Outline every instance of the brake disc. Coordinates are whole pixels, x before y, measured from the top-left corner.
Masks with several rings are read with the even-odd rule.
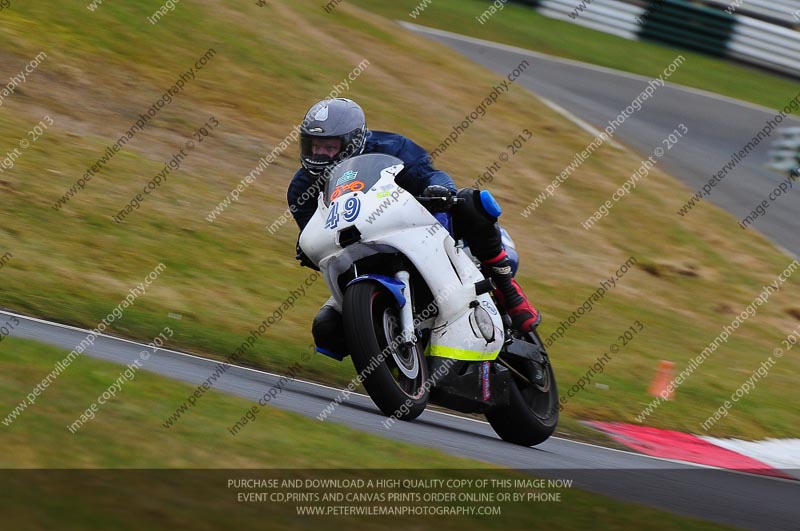
[[[391,355],[399,371],[407,378],[413,381],[418,377],[420,370],[416,348],[412,345],[407,347],[395,347],[391,349]],[[384,330],[387,340],[391,339],[390,345],[396,343],[399,333],[399,325],[395,316],[386,311],[383,320]],[[405,350],[409,356],[403,356],[399,351]]]

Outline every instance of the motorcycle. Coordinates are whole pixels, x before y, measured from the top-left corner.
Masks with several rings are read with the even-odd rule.
[[[558,419],[558,391],[552,365],[537,331],[521,334],[511,328],[511,319],[500,312],[493,296],[493,283],[480,272],[479,265],[463,242],[452,239],[449,214],[432,214],[423,204],[446,201],[445,207],[457,207],[460,198],[415,197],[394,182],[404,165],[400,159],[384,154],[365,154],[346,159],[333,169],[319,196],[316,212],[300,235],[299,246],[308,258],[317,264],[338,310],[342,311],[346,343],[360,381],[375,404],[385,415],[408,421],[422,414],[428,402],[464,413],[482,413],[502,440],[530,447],[544,441],[554,432]],[[517,255],[506,232],[503,239],[509,256]],[[482,191],[481,198],[493,202],[488,191]]]

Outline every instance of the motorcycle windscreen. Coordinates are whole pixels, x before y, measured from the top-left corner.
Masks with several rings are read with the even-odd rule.
[[[364,154],[347,159],[334,167],[326,184],[325,195],[325,204],[329,205],[331,201],[335,200],[348,193],[368,190],[375,185],[386,171],[394,177],[402,170],[403,162],[394,156],[374,153],[375,154]]]

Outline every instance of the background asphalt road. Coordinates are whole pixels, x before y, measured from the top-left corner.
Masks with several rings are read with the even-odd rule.
[[[574,480],[576,487],[619,498],[746,529],[761,530],[796,530],[800,517],[800,486],[798,482],[703,468],[556,438],[552,438],[536,448],[526,448],[501,442],[487,423],[429,410],[413,423],[398,422],[388,430],[382,425],[385,418],[366,396],[353,394],[328,419],[390,439],[436,448],[454,454],[529,472],[538,476]],[[167,350],[160,350],[142,365],[147,370],[196,385],[206,380],[214,371],[218,362]],[[275,406],[314,418],[339,394],[338,389],[295,379],[283,388],[283,392],[270,402]],[[214,389],[256,401],[276,385],[281,375],[232,366],[216,383]],[[89,332],[18,315],[22,323],[11,332],[16,337],[35,339],[72,351]],[[89,356],[128,365],[136,359],[145,345],[105,336],[100,338],[86,351]],[[207,393],[197,403],[214,400],[215,393]],[[193,415],[191,407],[184,415]],[[231,418],[231,426],[240,419]],[[219,437],[231,437],[227,431]]]
[[[682,181],[694,192],[705,184],[731,160],[732,154],[742,149],[775,115],[776,111],[668,83],[662,87],[616,130],[614,139],[633,148],[645,158],[682,122],[689,130],[688,134],[659,161],[659,166]],[[650,79],[433,29],[405,23],[401,25],[450,47],[476,62],[505,76],[525,58],[532,64],[515,83],[557,104],[584,121],[601,130],[636,98],[647,85]],[[735,224],[749,214],[786,176],[765,168],[769,144],[778,136],[774,132],[769,139],[763,142],[712,190],[709,200],[736,216]],[[794,256],[800,256],[800,182],[770,205],[766,215],[758,218],[752,226]],[[800,126],[800,121],[792,117],[783,121],[779,126]],[[621,185],[630,175],[620,175],[618,180]],[[587,145],[593,136],[587,134]]]

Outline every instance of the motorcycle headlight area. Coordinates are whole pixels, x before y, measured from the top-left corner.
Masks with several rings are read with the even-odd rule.
[[[474,333],[477,337],[483,337],[487,344],[495,340],[495,328],[491,317],[487,310],[482,305],[475,305],[469,319]]]

